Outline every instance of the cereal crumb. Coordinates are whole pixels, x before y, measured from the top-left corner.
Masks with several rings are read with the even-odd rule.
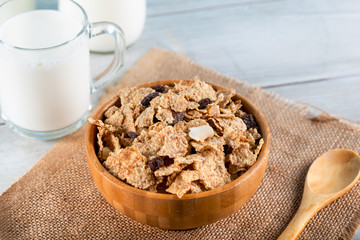
[[[147,160],[135,147],[128,147],[123,149],[121,149],[117,154],[111,154],[103,164],[106,169],[112,174],[117,177],[136,187],[141,189],[145,189],[156,183],[149,166],[146,164]]]

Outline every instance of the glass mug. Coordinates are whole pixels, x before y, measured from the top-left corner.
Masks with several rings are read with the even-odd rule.
[[[39,139],[52,139],[64,136],[78,129],[87,119],[91,106],[91,93],[103,87],[123,65],[123,61],[125,49],[125,41],[123,32],[117,25],[105,22],[89,24],[86,13],[80,5],[71,0],[62,0],[62,9],[24,9],[28,0],[11,0],[0,5],[0,93],[1,113],[7,125],[18,134]],[[115,40],[116,47],[114,53],[114,59],[110,67],[102,73],[100,78],[94,82],[90,77],[90,66],[89,39],[104,34],[112,36]],[[56,0],[53,5],[48,2],[49,6],[56,6]]]

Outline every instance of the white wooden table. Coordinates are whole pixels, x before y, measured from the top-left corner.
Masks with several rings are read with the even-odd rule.
[[[338,115],[356,122],[360,119],[360,1],[356,0],[339,1],[335,0],[202,0],[148,0],[147,22],[143,33],[138,42],[127,49],[127,59],[124,69],[118,73],[118,77],[135,64],[142,55],[154,46],[184,54],[194,61],[212,68],[222,73],[278,93],[285,98],[310,104],[332,114]],[[49,151],[57,141],[44,142],[20,137],[9,130],[0,118],[0,192],[4,191],[35,164],[37,160]],[[94,75],[106,67],[112,59],[111,55],[93,55],[91,64]],[[360,239],[359,231],[354,239]]]

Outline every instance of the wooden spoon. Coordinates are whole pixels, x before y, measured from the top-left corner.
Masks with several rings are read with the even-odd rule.
[[[317,212],[341,196],[352,187],[353,187],[360,177],[360,158],[354,151],[343,149],[339,149],[326,152],[315,160],[310,167],[306,176],[303,197],[299,208],[292,220],[284,231],[277,240],[290,239],[296,239],[309,221]]]

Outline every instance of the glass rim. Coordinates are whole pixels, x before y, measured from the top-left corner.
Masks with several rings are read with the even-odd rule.
[[[68,44],[74,41],[78,38],[87,30],[89,23],[87,14],[81,5],[76,2],[73,0],[65,0],[71,2],[77,6],[80,10],[82,12],[83,18],[83,22],[81,30],[72,38],[71,39],[59,44],[53,46],[41,48],[29,48],[19,47],[6,42],[0,39],[0,44],[4,45],[6,47],[18,50],[31,51],[49,50],[52,49],[60,47]],[[1,4],[0,5],[0,9],[6,5],[7,4],[14,1],[15,0],[8,0]],[[56,10],[54,11],[58,11],[60,10]],[[8,19],[4,21],[6,22]],[[28,12],[30,11],[25,11]],[[1,29],[1,24],[0,27]]]

